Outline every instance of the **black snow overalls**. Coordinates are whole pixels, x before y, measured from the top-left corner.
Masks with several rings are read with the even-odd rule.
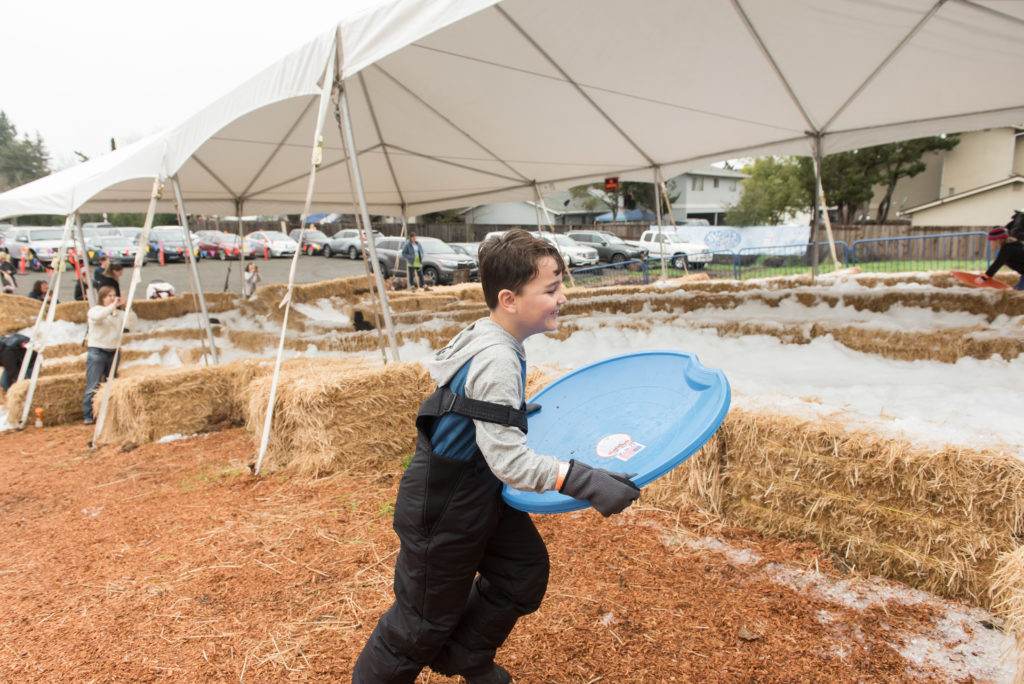
[[[418,431],[415,456],[402,478],[395,506],[394,528],[401,542],[394,578],[395,601],[379,621],[357,661],[353,675],[354,684],[412,683],[425,665],[444,675],[474,675],[489,671],[497,648],[504,642],[519,617],[537,610],[546,591],[549,567],[546,547],[528,514],[508,506],[501,498],[501,483],[491,471],[478,448],[470,460],[454,460],[435,453],[429,437],[434,421],[447,412],[527,430],[526,411],[456,395],[447,386],[438,388],[421,406],[416,420]]]

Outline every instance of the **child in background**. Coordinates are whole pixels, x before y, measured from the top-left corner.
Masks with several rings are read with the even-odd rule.
[[[246,268],[243,279],[242,297],[247,299],[253,295],[255,291],[257,283],[261,282],[261,277],[257,265],[251,261],[246,266]]]
[[[989,231],[988,239],[998,249],[997,256],[986,272],[984,276],[979,276],[979,280],[983,282],[985,278],[992,279],[1000,268],[1005,265],[1018,272],[1021,276],[1014,290],[1024,290],[1024,244],[1012,237],[1006,227],[995,227]]]

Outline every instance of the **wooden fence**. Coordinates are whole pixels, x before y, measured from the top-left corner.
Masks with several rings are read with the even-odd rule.
[[[914,226],[904,223],[832,225],[835,240],[852,244],[855,240],[955,233],[990,230],[991,226]],[[448,242],[480,242],[488,232],[520,228],[536,231],[536,225],[505,225],[450,223],[408,224],[418,235],[438,238]],[[599,230],[613,233],[627,240],[637,240],[645,229],[649,229],[650,222],[563,225],[554,226],[555,232],[562,233],[572,230]],[[238,233],[238,222],[213,218],[193,219],[189,222],[192,230],[215,230]],[[245,234],[259,230],[281,231],[280,220],[243,221],[242,229]],[[401,233],[401,223],[374,222],[373,228],[386,235],[397,235]],[[356,227],[354,222],[340,222],[316,226],[320,230],[329,236],[343,229]],[[287,222],[287,232],[300,227],[296,217]],[[819,237],[819,242],[827,239],[823,229]]]

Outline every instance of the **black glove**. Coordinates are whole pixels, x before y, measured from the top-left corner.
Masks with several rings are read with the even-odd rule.
[[[568,472],[559,491],[574,498],[586,500],[605,517],[621,512],[640,496],[641,490],[630,479],[636,474],[621,474],[598,468],[594,468],[582,462],[571,458]]]

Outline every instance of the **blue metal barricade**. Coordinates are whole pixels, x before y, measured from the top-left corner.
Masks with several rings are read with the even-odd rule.
[[[834,242],[839,267],[859,266],[863,272],[886,272],[948,270],[984,271],[991,262],[993,255],[986,233],[981,231],[946,234],[856,240],[851,245],[841,241]],[[667,258],[665,262],[665,276],[669,278],[679,277],[687,273],[703,272],[713,279],[744,279],[796,275],[812,271],[812,243],[793,245],[743,248],[738,251],[705,252],[711,259],[690,260],[686,269],[678,259]],[[579,286],[603,286],[621,284],[645,284],[662,277],[662,258],[652,256],[645,260],[635,260],[573,270],[573,278]],[[813,247],[817,252],[818,273],[828,273],[836,269],[828,242],[818,242]]]

